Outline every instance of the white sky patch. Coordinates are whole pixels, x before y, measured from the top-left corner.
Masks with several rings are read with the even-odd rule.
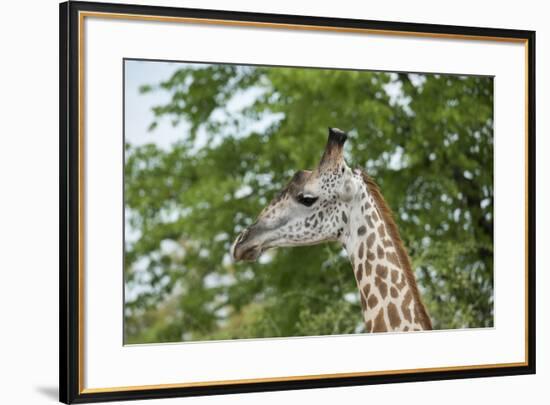
[[[214,288],[224,286],[229,286],[233,285],[236,281],[235,277],[230,274],[225,274],[221,275],[217,273],[209,273],[204,279],[204,285],[208,288]]]
[[[125,243],[131,244],[136,242],[140,239],[142,235],[140,230],[132,227],[130,223],[130,219],[132,215],[132,208],[125,207],[124,213],[125,225],[125,231],[124,229],[125,237]]]
[[[244,198],[252,194],[253,190],[249,185],[244,185],[235,191],[234,196],[237,200],[238,199]]]
[[[425,75],[414,73],[409,73],[408,75],[409,79],[414,86],[417,87],[417,88],[422,86],[426,81],[427,80]]]
[[[135,146],[152,143],[163,149],[167,149],[185,133],[182,128],[174,128],[168,119],[160,119],[154,131],[147,130],[155,118],[152,107],[170,102],[171,94],[167,92],[154,91],[142,94],[139,90],[142,85],[168,80],[176,71],[183,66],[179,63],[143,61],[132,61],[126,61],[124,66],[125,72],[125,106],[124,110],[125,118],[125,141]]]
[[[165,239],[160,242],[160,250],[161,254],[173,257],[180,260],[184,257],[185,251],[181,244],[173,240]]]
[[[397,146],[393,154],[391,154],[387,167],[392,170],[396,170],[396,171],[401,169],[405,166],[403,157],[404,153],[404,148],[400,146]]]
[[[403,108],[406,114],[410,116],[414,115],[414,113],[410,107],[411,98],[405,95],[403,89],[402,83],[398,79],[398,75],[395,73],[389,73],[391,81],[382,87],[390,99],[390,105],[394,106],[397,105]],[[423,75],[413,74],[408,74],[408,76],[414,86],[417,87],[421,86],[426,80]]]
[[[131,302],[135,300],[142,294],[148,292],[152,290],[150,284],[152,277],[147,270],[150,260],[148,257],[141,257],[138,261],[134,263],[132,267],[134,274],[134,282],[130,284],[125,282],[125,302]]]
[[[483,199],[480,203],[481,208],[484,209],[488,207],[491,203],[491,199],[487,198],[485,199]]]
[[[167,80],[178,70],[184,68],[203,68],[211,65],[201,64],[129,60],[125,62],[125,141],[133,146],[139,146],[147,144],[155,144],[158,148],[169,151],[174,143],[183,139],[189,134],[191,126],[184,118],[175,127],[169,117],[154,117],[153,107],[170,103],[172,95],[171,91],[152,91],[145,93],[138,91],[142,85],[154,85]],[[254,132],[261,133],[285,116],[281,113],[265,114],[259,119],[248,119],[242,115],[242,111],[253,104],[260,97],[265,93],[266,89],[256,86],[242,91],[238,91],[225,105],[213,111],[210,118],[214,122],[223,123],[224,131],[210,142],[210,135],[203,126],[198,129],[193,151],[197,151],[205,146],[216,147],[225,136],[245,137]],[[150,124],[155,121],[159,124],[153,131],[149,130]],[[239,127],[232,125],[235,117],[238,117]]]
[[[344,300],[349,303],[354,304],[358,303],[359,301],[358,294],[355,292],[349,292],[351,293],[346,293],[344,296]]]

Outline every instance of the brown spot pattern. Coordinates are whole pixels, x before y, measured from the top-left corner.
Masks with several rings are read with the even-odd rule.
[[[390,302],[387,307],[389,321],[390,323],[390,327],[393,329],[397,328],[400,325],[401,321],[398,314],[397,308],[394,304]]]
[[[383,239],[382,244],[383,242],[384,247],[392,247],[393,245],[392,241],[391,240],[386,238],[387,239]]]
[[[366,227],[363,225],[362,225],[358,228],[357,232],[359,236],[361,236],[365,234],[366,232]]]
[[[366,275],[369,276],[372,274],[372,266],[370,262],[369,261],[365,261],[365,263]]]
[[[407,321],[412,322],[412,317],[409,308],[408,308],[412,300],[412,295],[410,291],[411,290],[408,290],[402,303],[401,309],[402,309],[403,314]]]
[[[371,233],[367,238],[367,247],[369,250],[372,246],[374,242],[375,238],[375,234],[373,233]]]
[[[387,331],[387,327],[384,320],[384,308],[382,307],[379,312],[374,321],[374,325],[372,331],[375,332],[385,332]]]
[[[368,332],[372,332],[372,322],[370,319],[368,322],[367,320],[366,327],[366,331]]]
[[[408,306],[414,302],[413,309],[406,311],[408,316],[412,318],[412,311],[417,312],[413,315],[419,319],[417,323],[422,325],[424,329],[431,329],[431,322],[425,308],[420,299],[415,280],[411,267],[408,255],[401,239],[394,220],[392,216],[391,211],[383,197],[377,184],[365,173],[362,170],[360,173],[369,192],[369,198],[375,202],[362,201],[369,215],[365,216],[366,224],[369,228],[374,230],[373,219],[376,223],[376,226],[381,229],[380,224],[384,224],[384,232],[389,241],[382,238],[381,243],[385,248],[393,247],[389,260],[392,264],[389,268],[396,271],[395,276],[392,271],[392,281],[395,288],[400,289],[411,297],[405,297],[409,300]],[[370,248],[366,250],[367,259],[371,261],[375,259],[376,252],[372,252]],[[381,322],[382,326],[378,329],[386,329],[382,316]],[[364,267],[367,273],[367,263],[366,261]],[[400,283],[396,282],[400,277]],[[388,251],[385,256],[388,257]]]
[[[386,253],[387,260],[391,262],[393,264],[398,267],[400,267],[399,259],[396,253],[394,252],[390,252]]]
[[[382,299],[385,299],[387,295],[388,289],[387,285],[381,278],[377,276],[375,280],[375,284],[379,290],[379,291],[381,295]]]
[[[381,265],[377,265],[376,268],[376,274],[382,278],[385,279],[387,276],[388,272],[388,268],[385,266]]]
[[[374,295],[370,295],[370,296],[367,301],[369,308],[373,308],[377,305],[378,301],[377,297]]]
[[[397,298],[398,296],[398,292],[396,288],[392,286],[390,289],[390,293],[392,297],[393,298]]]
[[[360,293],[361,305],[363,310],[365,311],[367,310],[367,306],[364,296],[361,294]]]
[[[377,247],[377,255],[379,259],[382,259],[384,257],[385,253],[383,249],[379,244]]]
[[[385,237],[385,227],[383,223],[378,227],[378,233],[382,239],[383,238]]]
[[[363,275],[362,266],[360,263],[359,266],[356,272],[356,279],[358,283],[361,281]]]
[[[395,284],[398,289],[401,290],[404,288],[407,282],[406,283],[406,278],[404,274],[402,274],[401,277],[401,279],[399,283]]]
[[[368,284],[363,288],[363,292],[366,298],[367,296],[368,298],[370,291],[371,285],[370,283]]]
[[[361,259],[363,258],[364,250],[364,244],[365,243],[361,242],[358,252],[358,256],[360,260]]]
[[[414,320],[412,320],[416,323],[420,323],[421,317],[421,315],[419,311],[419,307],[418,305],[414,305]]]
[[[367,223],[370,229],[374,228],[374,224],[373,223],[370,215],[367,215],[366,217]]]

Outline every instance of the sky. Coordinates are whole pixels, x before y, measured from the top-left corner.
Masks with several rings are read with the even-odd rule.
[[[181,136],[183,128],[173,128],[170,122],[166,120],[160,120],[157,128],[153,131],[148,131],[148,127],[154,121],[154,115],[151,109],[153,106],[169,102],[170,96],[169,92],[153,91],[142,95],[139,91],[140,86],[147,84],[156,84],[162,81],[169,79],[176,70],[181,67],[181,63],[142,61],[126,60],[124,65],[125,73],[125,141],[137,145],[142,145],[148,143],[155,143],[161,147],[166,148]]]

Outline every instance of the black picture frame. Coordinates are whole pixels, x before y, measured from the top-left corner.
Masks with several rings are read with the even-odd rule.
[[[535,226],[535,31],[440,25],[303,16],[149,6],[80,2],[72,1],[60,4],[59,9],[60,34],[59,39],[60,58],[59,85],[60,97],[59,112],[60,134],[59,146],[60,158],[59,197],[60,201],[59,296],[60,308],[59,321],[59,369],[60,402],[75,403],[187,396],[229,394],[236,393],[374,384],[529,374],[535,373],[536,350],[535,333]],[[79,169],[79,57],[79,16],[81,12],[122,13],[130,15],[140,15],[238,21],[309,26],[379,30],[419,34],[460,36],[481,38],[486,37],[526,41],[528,71],[527,84],[528,96],[527,149],[527,208],[528,212],[527,229],[527,307],[527,358],[525,364],[512,367],[494,367],[436,371],[413,372],[400,374],[318,378],[314,379],[240,383],[235,384],[111,391],[86,393],[79,378],[83,365],[79,354],[80,346],[81,323],[83,311],[80,305],[79,273],[79,259],[81,239],[79,225],[79,211],[83,181]]]

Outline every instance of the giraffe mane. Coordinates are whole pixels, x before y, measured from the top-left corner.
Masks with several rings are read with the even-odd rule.
[[[419,309],[418,313],[422,326],[427,330],[432,328],[431,320],[428,314],[419,292],[415,276],[413,272],[409,256],[405,248],[394,219],[394,215],[385,200],[380,191],[379,187],[371,177],[364,171],[360,169],[361,175],[363,180],[376,203],[386,227],[386,229],[394,245],[400,263],[410,289]]]

